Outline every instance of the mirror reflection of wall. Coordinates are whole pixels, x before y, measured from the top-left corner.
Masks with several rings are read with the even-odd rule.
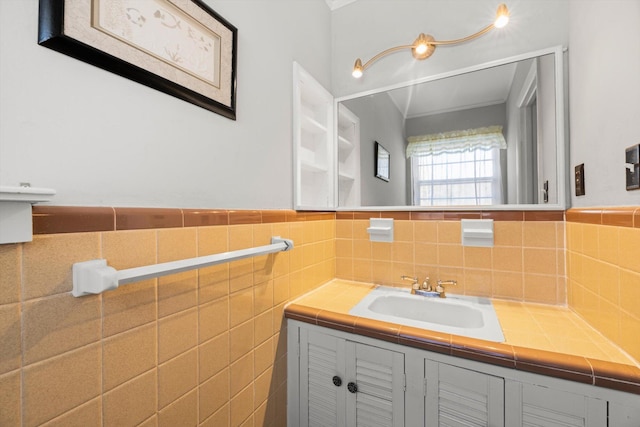
[[[341,101],[360,118],[361,146],[361,171],[372,171],[373,141],[382,141],[391,154],[393,175],[391,188],[363,173],[361,183],[361,206],[388,206],[403,205],[426,206],[526,204],[558,203],[556,155],[556,90],[554,53],[496,66]],[[458,138],[450,150],[445,148],[451,134],[468,133],[468,138],[478,139],[477,130],[498,126],[507,145],[460,150],[460,145],[466,140]],[[437,155],[416,154],[407,157],[408,140],[424,139],[433,145],[440,135]],[[551,189],[546,195],[544,188]]]

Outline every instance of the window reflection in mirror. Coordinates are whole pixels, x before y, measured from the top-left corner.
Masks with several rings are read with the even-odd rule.
[[[361,172],[372,170],[374,141],[383,139],[390,156],[394,178],[392,188],[381,189],[372,175],[361,174],[361,206],[448,206],[534,204],[558,205],[562,203],[564,179],[557,179],[563,171],[561,152],[564,144],[562,127],[558,128],[558,121],[563,120],[564,108],[555,104],[562,99],[556,65],[561,66],[561,49],[557,48],[502,61],[418,83],[359,96],[346,97],[339,101],[360,119]],[[479,142],[478,130],[499,128],[504,145]],[[418,150],[413,145],[421,143],[425,146]]]

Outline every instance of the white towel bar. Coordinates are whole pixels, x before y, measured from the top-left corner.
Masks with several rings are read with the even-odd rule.
[[[213,255],[132,268],[118,271],[112,267],[107,266],[106,260],[102,259],[81,262],[73,264],[73,286],[72,295],[78,297],[93,294],[98,294],[108,290],[116,289],[121,285],[205,267],[261,255],[293,249],[293,241],[276,236],[271,238],[271,244],[263,246],[222,253]]]

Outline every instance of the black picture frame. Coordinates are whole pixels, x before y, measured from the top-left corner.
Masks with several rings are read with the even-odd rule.
[[[390,178],[390,155],[389,151],[384,148],[381,144],[376,141],[375,140],[374,159],[375,168],[374,171],[375,177],[387,182],[389,182]]]
[[[219,51],[209,53],[220,61],[211,65],[211,69],[218,71],[219,86],[210,83],[212,95],[186,86],[176,80],[162,76],[151,70],[147,64],[135,63],[114,55],[92,46],[85,40],[80,40],[69,35],[65,23],[65,9],[70,6],[76,7],[81,3],[76,0],[39,0],[38,44],[54,50],[183,100],[236,121],[237,61],[237,28],[232,25],[200,0],[189,0],[195,7],[191,9],[198,14],[207,18],[207,23],[216,25],[216,31],[190,14],[183,12],[189,18],[211,34],[219,37]],[[196,83],[192,87],[207,85],[199,82],[197,78],[182,72],[182,82],[191,79]],[[149,53],[148,58],[166,69],[173,66],[167,61],[162,62]],[[110,38],[104,37],[114,46],[127,44],[115,37]],[[157,2],[178,9],[176,5],[167,0],[157,0]],[[146,53],[140,49],[135,56],[143,58]],[[129,44],[125,47],[130,50],[138,46]],[[91,26],[91,22],[83,22],[82,25]],[[168,72],[167,75],[180,74],[180,70],[175,73]],[[91,8],[96,0],[91,0]]]

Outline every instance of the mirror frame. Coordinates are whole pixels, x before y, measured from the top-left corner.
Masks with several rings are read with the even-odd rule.
[[[567,176],[568,145],[565,125],[567,109],[565,102],[565,79],[563,51],[562,45],[549,48],[538,50],[451,71],[423,77],[406,82],[386,86],[340,97],[334,99],[334,112],[337,112],[340,102],[427,82],[434,81],[467,73],[545,55],[553,54],[555,64],[556,139],[557,196],[558,204],[515,204],[460,206],[372,206],[346,207],[336,206],[336,211],[474,211],[483,210],[526,211],[537,211],[566,210],[570,204],[568,197],[569,180]],[[337,120],[336,118],[334,133],[337,144]],[[336,154],[335,163],[336,173],[338,173],[338,159]],[[339,189],[336,183],[336,199],[338,199]]]

